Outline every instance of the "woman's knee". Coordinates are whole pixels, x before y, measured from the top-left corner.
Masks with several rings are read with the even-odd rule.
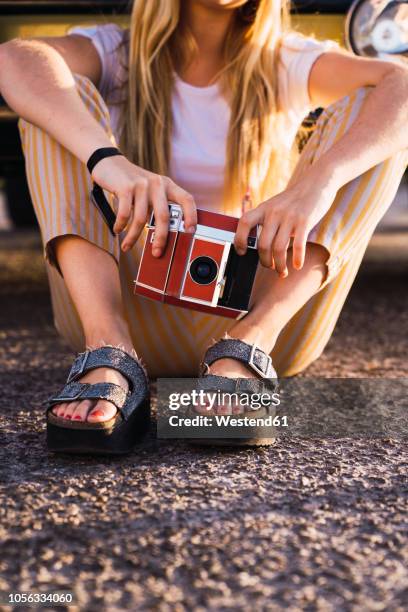
[[[96,87],[89,78],[78,74],[73,75],[77,91],[82,101],[91,114],[100,124],[106,131],[110,138],[113,138],[109,110],[102,96]],[[49,135],[46,130],[34,125],[20,117],[18,125],[23,143],[24,151],[28,148],[35,146],[38,141],[38,138],[30,138],[30,132],[34,131],[41,134],[42,140],[45,139],[53,140],[52,136]]]
[[[26,171],[31,195],[40,223],[45,221],[49,215],[59,217],[57,209],[73,216],[72,205],[81,208],[84,203],[89,207],[91,184],[91,179],[83,163],[74,155],[53,138],[46,130],[30,123],[23,119],[19,119],[19,127],[26,164]],[[81,75],[74,75],[77,90],[82,100],[92,115],[105,130],[114,144],[114,138],[112,133],[109,112],[105,102],[95,86],[89,79]]]
[[[102,96],[95,85],[94,85],[90,79],[82,75],[73,74],[77,90],[84,104],[95,118],[104,128],[111,137],[112,135],[109,110]]]
[[[308,167],[320,158],[350,127],[356,118],[364,101],[367,97],[372,89],[372,87],[361,87],[326,107],[322,112],[317,120],[310,138],[302,150],[302,154],[297,167],[291,179],[291,182],[295,181],[302,173],[306,172]]]
[[[19,126],[26,163],[26,170],[31,196],[42,233],[45,249],[45,255],[49,262],[57,268],[53,239],[70,234],[80,236],[108,251],[116,258],[119,256],[119,242],[117,237],[112,237],[102,217],[91,200],[92,181],[85,165],[44,130],[21,119]],[[74,75],[79,95],[90,112],[101,124],[114,143],[107,106],[93,83],[88,79],[80,75]]]
[[[337,123],[347,121],[340,133],[347,131],[357,116],[365,100],[369,95],[373,88],[370,86],[364,86],[354,90],[349,94],[341,98],[325,108],[317,121],[317,125],[323,123],[326,129]]]

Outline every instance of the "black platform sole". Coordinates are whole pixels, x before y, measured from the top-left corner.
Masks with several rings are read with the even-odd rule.
[[[141,442],[150,429],[150,400],[146,400],[143,404],[137,407],[127,421],[121,421],[121,417],[117,416],[109,422],[98,424],[83,422],[68,421],[62,426],[57,423],[63,420],[48,414],[46,442],[49,451],[59,453],[103,455],[121,455],[130,453],[137,443]]]

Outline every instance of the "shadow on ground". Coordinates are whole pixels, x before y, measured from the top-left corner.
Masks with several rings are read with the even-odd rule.
[[[317,440],[287,439],[273,447],[254,450],[223,451],[190,447],[182,442],[170,443],[150,438],[129,457],[111,460],[48,455],[44,442],[44,421],[41,402],[64,381],[71,358],[54,331],[38,239],[35,235],[0,235],[0,318],[1,422],[0,590],[73,589],[79,608],[89,610],[158,609],[162,610],[223,609],[402,611],[406,609],[408,575],[406,521],[408,499],[406,443],[393,439]],[[305,375],[407,377],[408,282],[406,264],[382,266],[376,261],[366,263],[352,291],[334,335],[323,357]]]

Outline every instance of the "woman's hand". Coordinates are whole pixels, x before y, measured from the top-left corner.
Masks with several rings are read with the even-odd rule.
[[[306,246],[308,236],[313,227],[320,221],[332,205],[337,189],[331,186],[330,181],[316,180],[315,176],[309,174],[307,178],[302,179],[279,194],[264,202],[254,209],[247,212],[240,219],[234,243],[237,253],[242,255],[246,252],[248,236],[251,229],[258,224],[262,226],[258,242],[258,250],[261,264],[265,267],[276,269],[277,273],[284,279],[288,274],[287,263],[287,252],[291,238],[293,238],[293,267],[298,270],[302,268],[305,260]]]
[[[196,208],[193,197],[187,192],[175,184],[170,178],[147,171],[133,164],[123,156],[114,156],[102,160],[95,166],[92,176],[97,184],[114,194],[118,200],[118,208],[114,231],[119,234],[127,227],[127,232],[122,244],[122,250],[127,251],[134,246],[142,231],[149,217],[150,209],[154,212],[156,224],[152,249],[153,256],[160,257],[165,247],[168,233],[169,219],[168,200],[182,206],[185,227],[187,231],[194,232],[197,224],[197,217]]]

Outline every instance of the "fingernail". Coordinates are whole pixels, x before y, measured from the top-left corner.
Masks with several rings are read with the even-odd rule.
[[[288,271],[286,268],[280,275],[281,278],[286,278],[288,275]]]
[[[122,245],[122,249],[125,253],[129,248],[130,247],[126,244],[123,244],[125,245]]]
[[[158,257],[160,256],[161,252],[161,250],[157,248],[153,248],[152,252],[153,256]]]
[[[236,251],[238,255],[244,255],[245,251],[241,248],[236,248]]]

